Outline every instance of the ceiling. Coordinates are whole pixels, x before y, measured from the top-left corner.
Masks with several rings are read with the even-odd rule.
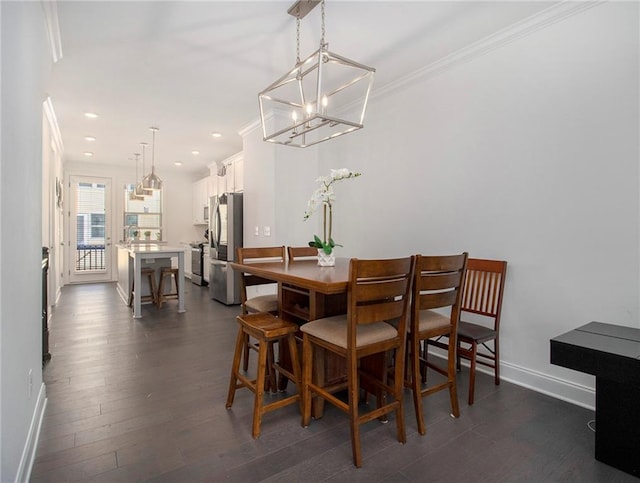
[[[208,165],[221,161],[243,149],[238,131],[259,119],[257,93],[291,68],[295,62],[295,18],[286,13],[294,1],[140,1],[57,1],[57,10],[63,58],[53,66],[49,95],[52,99],[64,145],[64,160],[90,163],[128,165],[135,169],[133,152],[141,152],[140,142],[147,142],[147,172],[151,157],[151,126],[158,126],[155,145],[155,162],[158,175],[179,169],[197,174],[206,172]],[[480,40],[557,2],[361,1],[326,0],[326,36],[331,51],[376,68],[373,92],[415,71]],[[320,35],[320,7],[316,7],[301,23],[301,58],[318,49]],[[84,112],[96,112],[99,118],[86,119]],[[218,140],[211,137],[213,131],[223,134]],[[96,137],[94,142],[85,141],[86,136]],[[91,158],[82,154],[87,151],[95,153]],[[183,161],[181,168],[174,165],[176,161]]]

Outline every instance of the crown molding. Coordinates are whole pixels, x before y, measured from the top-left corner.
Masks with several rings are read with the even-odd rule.
[[[56,0],[41,0],[41,5],[43,9],[47,28],[47,32],[51,50],[53,62],[55,63],[62,59],[63,55],[62,50],[62,44],[59,25]]]
[[[238,132],[238,134],[242,137],[261,127],[261,124],[260,117],[259,117],[254,120],[245,126],[241,128]]]
[[[446,70],[479,57],[487,53],[507,45],[515,41],[530,35],[540,30],[606,2],[606,0],[594,0],[579,2],[568,0],[563,0],[556,4],[485,37],[480,40],[435,61],[401,78],[391,82],[374,91],[371,95],[372,99],[389,94],[414,82],[434,76]]]
[[[64,151],[64,148],[62,138],[57,119],[51,98],[48,95],[43,104],[43,109],[48,122],[50,127],[51,135],[57,151],[61,156]]]

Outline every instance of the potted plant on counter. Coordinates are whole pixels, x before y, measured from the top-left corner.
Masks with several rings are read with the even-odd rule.
[[[315,234],[313,240],[309,242],[309,246],[314,247],[318,249],[318,264],[322,266],[335,266],[335,260],[334,247],[341,246],[334,241],[332,237],[332,225],[333,205],[335,201],[335,195],[332,186],[336,181],[358,177],[362,173],[354,172],[346,168],[340,169],[331,169],[329,177],[321,177],[316,180],[321,184],[313,194],[308,203],[307,209],[304,215],[304,220],[308,220],[320,204],[323,208],[323,239]]]
[[[151,231],[148,231],[148,230],[144,232],[145,238],[146,240],[150,240],[151,236]]]

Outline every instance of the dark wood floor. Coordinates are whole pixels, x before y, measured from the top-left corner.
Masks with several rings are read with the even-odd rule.
[[[330,406],[323,418],[302,429],[295,405],[265,416],[260,439],[251,439],[252,394],[245,390],[238,391],[232,411],[224,407],[236,328],[237,307],[227,307],[209,299],[207,289],[187,283],[187,313],[176,314],[176,301],[170,301],[160,310],[152,306],[143,306],[143,318],[135,320],[117,295],[114,284],[66,286],[51,322],[51,359],[44,371],[48,402],[31,482],[98,481],[106,482],[295,481],[455,481],[596,481],[609,482],[638,481],[633,477],[594,460],[594,434],[586,427],[594,413],[505,382],[496,388],[488,376],[478,376],[475,406],[466,406],[466,370],[459,376],[461,418],[449,418],[448,397],[443,393],[426,398],[427,435],[418,435],[411,400],[407,392],[407,443],[402,445],[395,440],[395,424],[370,423],[362,428],[364,467],[357,470],[352,464],[347,416]]]

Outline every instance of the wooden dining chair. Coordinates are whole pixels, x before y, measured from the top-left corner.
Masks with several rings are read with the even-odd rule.
[[[470,369],[469,376],[468,404],[472,405],[474,401],[476,368],[477,364],[493,368],[495,385],[500,385],[499,366],[499,334],[502,304],[506,275],[507,262],[499,260],[475,259],[471,257],[468,261],[465,282],[461,306],[461,318],[458,326],[457,349],[457,370],[461,369],[460,359],[469,360]],[[428,344],[449,350],[448,339],[444,338],[440,340],[431,340]],[[469,321],[473,318],[474,322]]]
[[[287,249],[288,259],[291,261],[302,258],[310,259],[309,258],[313,257],[317,258],[317,250],[319,249],[313,247],[307,246],[298,247],[288,246]]]
[[[278,297],[277,293],[248,297],[247,292],[247,287],[256,287],[262,285],[272,285],[276,282],[252,274],[242,273],[240,278],[241,282],[240,298],[241,304],[241,315],[245,315],[249,313],[259,313],[263,312],[278,315],[279,311]],[[236,251],[238,263],[243,264],[266,262],[285,262],[285,246],[275,246],[273,247],[251,247],[245,248],[239,247]],[[251,350],[258,351],[258,346],[247,337],[247,343],[244,348],[243,369],[246,373],[249,363],[249,355]],[[270,372],[267,377],[268,385],[273,393],[277,390],[276,377],[274,373]],[[269,367],[272,367],[273,359],[273,344],[269,344]]]
[[[406,346],[406,329],[412,278],[415,262],[414,256],[399,259],[377,260],[350,260],[347,314],[324,318],[309,322],[300,327],[303,334],[303,413],[302,424],[306,427],[310,424],[312,395],[321,397],[349,414],[353,460],[356,467],[362,467],[360,436],[360,425],[395,411],[398,441],[406,443],[406,435],[403,406],[404,363],[396,364],[393,376],[393,384],[388,383],[383,362],[377,371],[368,371],[365,364],[359,364],[363,358],[378,354],[384,362],[386,353],[395,351],[395,360],[404,361]],[[314,350],[329,351],[345,359],[347,370],[347,382],[330,386],[320,386],[321,382],[312,381]],[[377,408],[361,415],[358,405],[361,383],[366,384],[370,392],[384,393],[388,398],[377,397]],[[333,394],[344,388],[348,389],[348,401],[344,402]],[[385,321],[397,319],[396,327]]]
[[[424,435],[426,431],[422,403],[423,398],[441,390],[449,389],[452,417],[459,417],[459,409],[456,384],[456,344],[450,346],[447,355],[447,368],[442,367],[429,361],[427,357],[427,343],[422,351],[423,342],[435,337],[446,336],[455,341],[459,319],[463,285],[468,255],[465,251],[461,255],[439,256],[416,256],[416,267],[414,275],[410,322],[409,326],[407,360],[407,385],[411,387],[413,393],[414,405],[419,433]],[[421,370],[425,371],[430,368],[446,377],[443,382],[422,386]],[[442,310],[450,312],[444,315]]]

